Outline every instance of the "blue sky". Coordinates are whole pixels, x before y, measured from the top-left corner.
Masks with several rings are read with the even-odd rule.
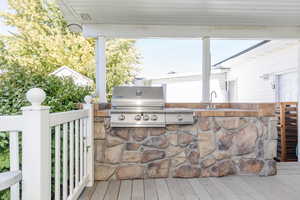
[[[170,39],[138,39],[136,45],[142,57],[140,68],[141,68],[139,75],[144,77],[151,76],[155,76],[167,74],[168,72],[173,71],[180,73],[192,72],[197,73],[201,73],[202,53],[202,43],[200,39],[176,39],[178,40]],[[212,40],[211,44],[212,64],[231,56],[259,42],[256,40]],[[0,34],[6,34],[13,29],[4,25],[0,19]],[[6,0],[0,0],[0,11],[7,10],[8,8]]]
[[[141,76],[154,76],[166,74],[171,71],[174,71],[180,73],[192,72],[197,73],[201,73],[202,59],[202,43],[201,39],[197,40],[197,39],[190,40],[178,39],[177,40],[171,39],[138,39],[136,45],[140,52],[142,56],[141,65],[142,69],[140,73]],[[261,41],[255,40],[211,40],[211,46],[212,64],[216,63],[233,55],[247,48],[260,42]]]
[[[0,19],[0,34],[6,34],[9,29],[9,27],[5,26],[3,23],[1,17]],[[0,11],[3,11],[8,9],[6,0],[0,0]]]

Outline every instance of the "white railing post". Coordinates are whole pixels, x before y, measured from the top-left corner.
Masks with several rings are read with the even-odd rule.
[[[87,96],[84,98],[85,102],[84,107],[82,108],[90,110],[89,111],[89,113],[86,125],[87,127],[87,149],[88,147],[87,156],[87,168],[88,182],[87,186],[89,187],[93,186],[94,182],[94,123],[94,108],[92,102],[92,98],[91,96]]]
[[[40,105],[45,100],[46,96],[44,91],[38,88],[33,88],[28,91],[26,95],[27,99],[31,104],[31,106],[25,107],[22,108],[24,121],[24,125],[22,137],[22,200],[51,200],[51,139],[49,123],[49,107]]]

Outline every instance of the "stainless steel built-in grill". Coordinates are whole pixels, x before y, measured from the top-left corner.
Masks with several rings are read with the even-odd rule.
[[[192,124],[194,120],[193,117],[193,111],[189,109],[165,109],[165,96],[163,87],[147,87],[125,86],[120,86],[113,89],[112,103],[111,116],[111,126],[114,127],[164,127],[168,124]]]

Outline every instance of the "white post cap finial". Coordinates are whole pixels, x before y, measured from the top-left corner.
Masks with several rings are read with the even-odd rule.
[[[31,106],[40,106],[42,102],[46,99],[46,94],[42,89],[38,88],[33,88],[31,89],[26,93],[26,97],[28,101],[33,105]]]
[[[91,104],[92,100],[92,96],[88,95],[89,96],[85,96],[84,100],[86,104]]]

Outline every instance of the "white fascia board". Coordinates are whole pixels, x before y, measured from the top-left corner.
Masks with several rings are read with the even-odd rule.
[[[213,38],[244,39],[299,39],[300,27],[280,27],[258,26],[185,26],[163,25],[128,25],[106,24],[83,24],[83,35],[86,37],[92,37],[103,36],[109,38],[159,38],[163,37],[168,38],[199,38],[207,36]]]

